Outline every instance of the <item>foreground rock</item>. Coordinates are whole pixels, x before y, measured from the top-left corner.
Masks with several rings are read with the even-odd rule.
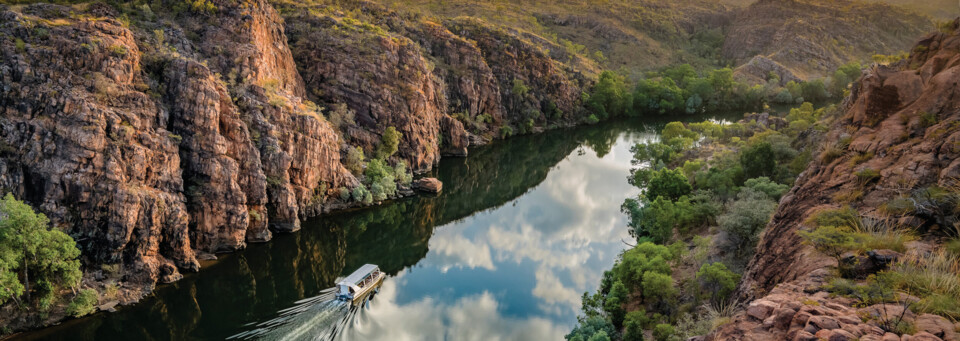
[[[954,325],[943,317],[929,314],[917,315],[897,304],[876,305],[863,308],[855,308],[853,299],[831,295],[827,292],[818,290],[831,275],[825,270],[818,270],[800,280],[779,285],[767,295],[748,304],[744,312],[735,316],[732,322],[718,328],[706,336],[705,340],[830,340],[842,341],[865,340],[936,340],[953,341],[958,340]],[[900,336],[882,329],[883,323],[889,319],[898,319],[902,314],[904,322],[916,326],[916,333]]]

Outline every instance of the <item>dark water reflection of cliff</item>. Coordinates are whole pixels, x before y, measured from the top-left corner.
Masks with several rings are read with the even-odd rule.
[[[334,285],[336,277],[345,275],[365,263],[378,264],[388,275],[381,292],[339,338],[346,339],[558,339],[573,326],[583,291],[594,290],[604,269],[610,267],[627,238],[624,218],[617,210],[623,199],[639,192],[625,181],[630,167],[630,145],[653,138],[663,122],[643,124],[622,121],[520,137],[471,150],[469,158],[445,158],[432,174],[444,182],[443,194],[396,200],[380,207],[326,216],[305,223],[301,232],[276,236],[272,242],[253,245],[241,252],[225,255],[198,274],[190,274],[177,283],[159,287],[155,296],[112,314],[100,314],[18,337],[24,339],[63,340],[218,340],[245,330],[245,325],[271,319],[277,312]]]

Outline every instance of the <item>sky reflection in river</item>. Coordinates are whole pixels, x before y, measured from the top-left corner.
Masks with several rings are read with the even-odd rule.
[[[604,269],[609,268],[629,237],[625,228],[625,217],[617,210],[623,199],[640,191],[627,183],[631,156],[629,149],[635,142],[655,137],[649,134],[623,134],[602,158],[589,148],[578,148],[553,168],[543,182],[523,195],[499,207],[436,228],[429,242],[429,254],[419,263],[389,279],[356,326],[345,335],[346,339],[381,339],[404,340],[440,339],[453,340],[490,339],[519,340],[540,339],[559,340],[573,326],[580,304],[580,296],[584,291],[595,290]]]

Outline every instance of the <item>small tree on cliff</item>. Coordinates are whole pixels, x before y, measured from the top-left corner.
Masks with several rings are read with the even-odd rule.
[[[394,155],[398,151],[399,143],[403,135],[396,128],[391,126],[386,129],[382,135],[382,139],[381,144],[377,152],[377,158],[382,159],[386,159]]]
[[[82,275],[78,258],[80,253],[73,239],[68,235],[56,229],[49,228],[49,220],[45,215],[36,213],[30,206],[14,198],[11,194],[7,194],[0,202],[0,305],[25,294],[27,303],[33,299],[31,295],[36,287],[41,310],[46,310],[53,302],[53,296],[60,287],[76,288]]]

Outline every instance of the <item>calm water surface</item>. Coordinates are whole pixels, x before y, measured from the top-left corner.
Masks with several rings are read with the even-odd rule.
[[[575,324],[582,292],[595,290],[604,269],[609,269],[628,239],[625,218],[618,209],[623,200],[640,192],[625,181],[631,167],[630,146],[654,138],[664,122],[630,123],[621,121],[516,138],[471,150],[469,158],[445,158],[433,174],[445,183],[442,195],[418,196],[359,211],[326,216],[306,222],[300,232],[275,236],[273,242],[253,245],[241,252],[226,255],[176,283],[159,287],[154,296],[111,314],[102,313],[18,337],[27,340],[219,340],[253,329],[253,325],[276,318],[281,310],[296,306],[298,301],[318,295],[362,264],[373,263],[389,274],[380,291],[363,309],[328,311],[328,307],[308,309],[286,325],[267,334],[266,339],[294,339],[333,338],[345,340],[560,340]]]

